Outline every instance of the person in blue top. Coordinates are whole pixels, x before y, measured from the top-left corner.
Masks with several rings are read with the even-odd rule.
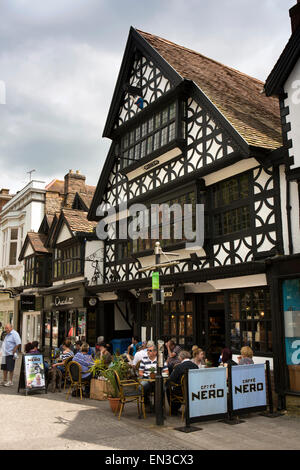
[[[143,345],[137,336],[133,336],[132,339],[132,344],[129,346],[128,347],[127,353],[134,357],[139,348]]]
[[[80,364],[82,371],[82,379],[85,381],[89,381],[89,383],[92,377],[91,371],[90,373],[89,371],[90,367],[94,364],[94,360],[90,354],[88,354],[89,350],[89,346],[87,343],[83,343],[80,349],[75,355],[73,359],[73,361],[74,361]],[[86,385],[85,390],[85,394],[89,396],[89,385]]]
[[[1,370],[3,370],[3,380],[0,384],[8,387],[13,385],[13,376],[15,364],[17,350],[18,350],[21,344],[21,339],[18,333],[13,328],[11,324],[7,324],[5,327],[6,336],[5,337],[2,346],[2,359]],[[9,380],[6,379],[9,372]]]

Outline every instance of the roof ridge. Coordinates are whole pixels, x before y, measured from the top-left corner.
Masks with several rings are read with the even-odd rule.
[[[167,44],[171,45],[189,52],[202,57],[223,67],[253,80],[263,85],[264,85],[264,82],[252,76],[240,71],[239,70],[224,64],[216,60],[206,56],[203,54],[194,50],[181,45],[161,37],[138,29],[136,29],[137,32],[151,36]]]

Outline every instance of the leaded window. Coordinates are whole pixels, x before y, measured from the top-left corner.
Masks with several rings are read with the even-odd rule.
[[[249,174],[245,173],[220,182],[212,187],[212,217],[213,233],[215,237],[219,237],[246,230],[250,228],[250,205],[249,201],[250,189]]]
[[[152,116],[146,119],[125,134],[120,141],[120,155],[121,169],[125,168],[137,161],[150,155],[156,151],[177,139],[184,139],[186,135],[186,126],[185,119],[186,107],[184,103],[174,101],[164,107],[161,111],[157,112]],[[179,113],[180,126],[177,126],[176,118]]]
[[[54,250],[53,273],[53,278],[58,279],[66,277],[70,277],[82,274],[82,267],[80,249],[80,243],[75,244],[57,248]]]

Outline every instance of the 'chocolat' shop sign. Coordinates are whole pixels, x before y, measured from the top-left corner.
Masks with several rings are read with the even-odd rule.
[[[59,307],[68,306],[72,306],[74,303],[74,297],[68,296],[53,296],[53,299],[52,306]]]

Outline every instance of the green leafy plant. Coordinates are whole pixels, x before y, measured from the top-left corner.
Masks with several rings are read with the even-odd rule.
[[[118,373],[120,380],[124,380],[127,376],[130,368],[129,364],[120,356],[114,356],[113,360],[108,367],[104,365],[104,361],[100,359],[95,361],[95,363],[90,369],[90,373],[91,371],[94,377],[94,372],[97,377],[101,376],[108,380],[111,386],[111,390],[110,395],[112,398],[116,398],[119,396],[119,392],[114,372]]]
[[[104,359],[102,358],[98,359],[96,359],[94,360],[94,364],[89,368],[89,372],[92,373],[93,378],[97,378],[103,375],[103,371],[107,368],[105,365]]]

